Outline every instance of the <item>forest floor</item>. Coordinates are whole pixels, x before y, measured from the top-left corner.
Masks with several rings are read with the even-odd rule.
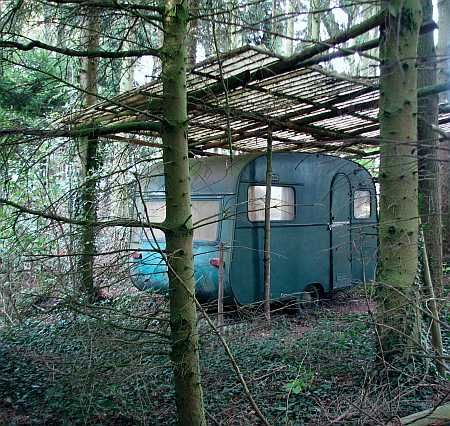
[[[0,425],[73,425],[169,425],[175,423],[175,406],[167,338],[167,320],[164,300],[140,293],[130,293],[88,308],[73,302],[30,305],[26,320],[0,328]],[[341,293],[298,316],[281,312],[274,312],[271,329],[267,328],[258,309],[244,310],[227,314],[225,337],[256,401],[272,425],[387,424],[390,420],[394,426],[397,418],[438,404],[449,398],[447,380],[436,377],[432,365],[417,365],[401,372],[395,381],[379,383],[373,368],[375,357],[375,336],[372,315],[376,305],[364,297],[361,288]],[[199,325],[201,337],[201,359],[205,400],[209,425],[253,425],[260,424],[246,398],[219,340],[202,318]],[[443,331],[448,354],[450,349],[450,336]],[[449,311],[445,309],[443,321],[450,324]]]

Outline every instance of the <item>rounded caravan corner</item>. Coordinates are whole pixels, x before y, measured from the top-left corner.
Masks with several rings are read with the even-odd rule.
[[[273,248],[271,298],[277,300],[303,291],[310,283],[319,282],[325,294],[337,288],[333,281],[333,269],[331,237],[331,202],[329,196],[333,179],[340,173],[344,176],[348,187],[346,192],[348,215],[345,221],[347,225],[347,233],[351,233],[352,216],[351,206],[353,191],[362,182],[371,189],[371,194],[375,197],[375,188],[372,177],[364,167],[348,159],[316,153],[273,153],[272,166],[276,181],[272,179],[272,186],[293,187],[295,191],[296,216],[293,221],[271,223],[271,244]],[[240,304],[254,303],[262,300],[263,276],[262,246],[263,242],[263,222],[251,222],[242,213],[240,222],[236,220],[234,238],[236,245],[231,264],[233,269],[230,276],[233,293]],[[265,185],[265,155],[263,154],[254,159],[242,170],[239,182],[237,205],[244,206],[248,203],[247,189],[249,185]],[[348,261],[345,270],[340,271],[341,288],[351,286],[353,282],[358,280],[362,269],[355,254],[349,236],[347,250]],[[368,276],[373,271],[376,263],[371,259],[365,266]],[[369,250],[376,249],[376,237],[370,236],[372,246]],[[369,225],[374,225],[377,219],[372,215]]]

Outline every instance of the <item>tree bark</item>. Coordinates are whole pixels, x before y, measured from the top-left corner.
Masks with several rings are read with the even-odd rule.
[[[418,137],[419,145],[418,158],[419,180],[419,208],[429,260],[431,275],[436,297],[441,297],[443,277],[442,270],[442,232],[441,209],[441,197],[439,185],[439,165],[438,161],[439,143],[439,136],[433,129],[433,125],[438,127],[439,98],[436,94],[419,98],[418,105]],[[433,32],[420,35],[418,49],[418,88],[435,85],[437,81],[436,55]],[[433,9],[432,0],[422,0],[423,18],[425,22],[433,18]]]
[[[441,149],[440,154],[440,182],[442,202],[443,243],[443,252],[446,259],[450,258],[450,204],[449,200],[450,190],[450,141],[443,139],[440,144]],[[447,0],[439,0],[438,5],[438,9],[439,19],[438,24],[439,28],[438,35],[437,53],[438,57],[438,83],[444,83],[450,80],[450,2]],[[449,100],[448,91],[443,91],[440,95],[440,101],[447,104]]]
[[[426,306],[437,319],[439,316],[439,305],[435,299],[442,296],[443,275],[442,270],[442,237],[441,200],[438,157],[439,151],[439,137],[432,127],[438,127],[439,103],[439,94],[434,94],[419,98],[418,105],[418,137],[419,145],[418,158],[419,180],[419,209],[423,231],[423,253],[424,275],[426,284],[424,294]],[[436,54],[433,35],[432,32],[420,35],[418,49],[418,60],[419,64],[418,79],[418,87],[431,86],[437,84]],[[442,341],[439,323],[432,319],[429,321],[431,332],[431,343],[436,356],[436,368],[443,374],[445,370],[442,359]],[[423,17],[425,21],[431,20],[433,16],[433,6],[431,0],[422,0]]]
[[[166,199],[166,247],[170,294],[171,356],[174,372],[175,392],[179,423],[186,426],[199,425],[206,425],[203,403],[202,389],[200,380],[199,351],[195,297],[194,263],[192,246],[193,236],[191,208],[191,195],[187,136],[186,45],[188,14],[187,0],[165,0],[164,35],[162,65],[163,97],[164,99],[162,136]]]
[[[282,39],[279,37],[282,33],[282,25],[280,21],[280,15],[282,15],[282,11],[281,9],[279,0],[272,0],[272,7],[271,42],[271,50],[278,54],[282,54]]]
[[[320,41],[320,13],[313,13],[319,9],[319,0],[310,0],[310,12],[308,16],[308,39],[315,42]],[[330,35],[331,38],[337,34]]]
[[[193,68],[197,61],[197,47],[199,31],[199,24],[198,19],[195,18],[190,20],[189,24],[188,43],[188,64],[189,68]],[[189,8],[192,14],[197,15],[201,14],[199,9],[200,5],[199,0],[190,0]]]
[[[294,27],[295,21],[295,15],[297,4],[296,0],[291,0],[286,2],[287,12],[289,17],[287,21],[286,30],[286,37],[287,35],[286,43],[286,47],[285,54],[290,57],[294,52],[295,48],[294,47],[294,40],[293,40],[295,33]]]
[[[419,144],[419,155],[418,159],[419,171],[419,206],[421,219],[424,229],[424,236],[430,263],[431,276],[436,296],[442,297],[442,236],[441,203],[441,193],[439,185],[439,164],[438,160],[439,144],[439,135],[433,130],[433,126],[438,126],[439,106],[439,96],[436,94],[419,98],[418,132]],[[418,50],[419,67],[418,78],[418,87],[434,86],[437,82],[436,55],[434,44],[433,32],[420,35]],[[422,0],[423,17],[425,21],[433,19],[433,4],[431,0]]]
[[[95,227],[92,223],[97,221],[97,182],[95,176],[99,166],[97,151],[98,147],[98,137],[89,136],[79,140],[79,149],[81,164],[81,174],[80,197],[81,218],[89,223],[81,229],[80,241],[81,249],[81,254],[79,262],[80,284],[80,292],[87,297],[90,302],[94,301],[97,295],[94,283],[94,260],[96,252],[95,235]],[[84,107],[95,105],[97,98],[97,75],[98,59],[94,57],[82,58],[80,74],[80,88],[85,91],[82,95],[84,99]],[[86,27],[84,31],[84,43],[88,51],[98,50],[99,44],[99,10],[94,8],[86,8]]]
[[[438,28],[439,26],[438,37],[437,52],[439,61],[438,72],[438,79],[440,83],[450,81],[450,2],[447,0],[438,0]],[[443,92],[440,96],[441,103],[448,103],[449,99],[448,95],[449,92]]]
[[[419,331],[417,310],[415,304],[417,297],[415,286],[418,262],[418,200],[417,151],[415,146],[417,139],[417,79],[416,60],[419,30],[422,18],[420,0],[394,0],[382,2],[387,18],[382,29],[380,50],[381,62],[380,89],[380,186],[379,263],[377,274],[378,287],[377,296],[377,331],[379,342],[380,358],[389,362],[410,357],[411,349],[416,346]]]

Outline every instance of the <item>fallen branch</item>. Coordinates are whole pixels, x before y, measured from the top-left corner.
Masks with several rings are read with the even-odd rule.
[[[402,418],[400,420],[400,425],[417,426],[440,425],[448,425],[450,421],[450,402],[449,404],[443,405],[434,409],[425,410]]]

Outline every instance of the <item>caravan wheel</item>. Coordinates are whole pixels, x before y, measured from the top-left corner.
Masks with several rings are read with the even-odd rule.
[[[301,299],[303,307],[308,308],[316,307],[319,303],[322,296],[322,290],[319,284],[311,284],[306,287],[302,296]]]

